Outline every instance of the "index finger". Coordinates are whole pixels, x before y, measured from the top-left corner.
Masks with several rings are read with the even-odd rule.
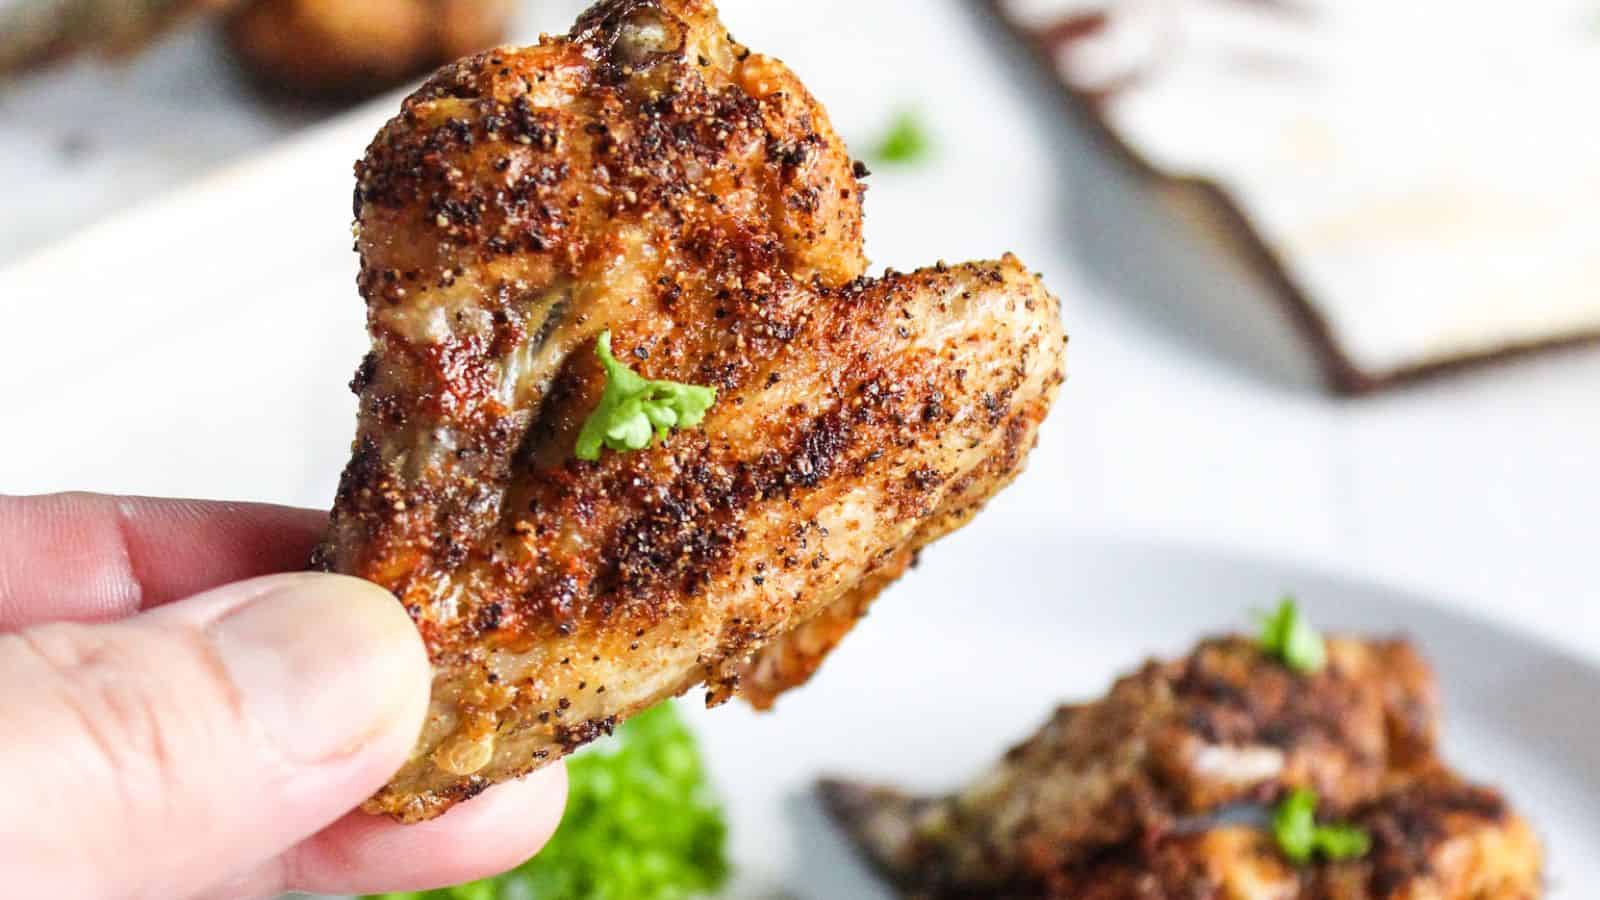
[[[270,573],[303,570],[327,523],[326,513],[265,504],[163,499],[73,493],[23,497],[0,497],[0,632],[48,621],[111,621],[232,581]]]

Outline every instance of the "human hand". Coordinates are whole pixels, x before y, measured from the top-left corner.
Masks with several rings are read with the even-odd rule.
[[[390,777],[409,753],[426,711],[430,674],[420,639],[393,596],[361,580],[321,574],[269,574],[301,570],[327,519],[322,513],[260,505],[70,495],[0,499],[0,872],[5,896],[68,898],[251,898],[290,890],[348,893],[425,889],[493,874],[521,862],[542,846],[559,820],[565,796],[564,770],[553,765],[520,782],[505,784],[433,821],[409,827],[350,811]]]

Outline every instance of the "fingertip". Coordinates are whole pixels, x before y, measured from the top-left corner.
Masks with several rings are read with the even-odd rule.
[[[558,764],[543,768],[518,781],[503,784],[431,821],[405,826],[384,818],[353,812],[291,851],[286,860],[290,888],[301,891],[328,893],[366,893],[423,890],[463,883],[503,872],[524,862],[543,847],[557,828],[564,808],[567,788],[565,766]]]
[[[6,725],[8,774],[0,794],[38,828],[0,840],[0,868],[24,885],[65,877],[66,857],[96,861],[73,872],[63,891],[75,895],[110,896],[122,885],[165,885],[162,896],[187,896],[222,877],[278,856],[334,822],[390,778],[412,751],[426,713],[430,675],[420,639],[401,605],[378,588],[353,579],[308,573],[267,577],[225,586],[115,624],[52,624],[0,636],[0,683],[28,686],[5,695],[0,714]]]
[[[394,770],[398,770],[410,756],[422,731],[430,704],[433,676],[433,669],[421,635],[406,609],[389,591],[369,581],[344,575],[304,573],[294,577],[319,580],[323,592],[330,592],[352,607],[348,614],[355,620],[363,622],[374,653],[381,661],[386,680],[373,694],[382,696],[388,704],[388,714],[381,719],[387,727],[373,735],[392,753]]]
[[[393,659],[393,673],[414,710],[419,723],[426,710],[431,688],[433,671],[422,637],[410,615],[394,594],[372,582],[346,575],[304,573],[295,577],[320,580],[324,585],[333,585],[336,593],[358,609],[357,616],[368,621],[373,640],[379,643]]]
[[[421,730],[428,703],[431,672],[422,641],[409,616],[392,595],[370,583],[351,577],[310,573],[271,576],[222,588],[149,615],[144,621],[157,624],[183,618],[204,628],[243,708],[292,763],[317,766],[359,755],[372,782],[357,789],[371,791],[406,760]]]

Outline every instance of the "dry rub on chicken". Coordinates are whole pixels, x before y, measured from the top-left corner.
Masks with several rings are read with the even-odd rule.
[[[707,0],[606,0],[582,16],[569,36],[479,55],[442,70],[406,101],[358,165],[355,210],[372,349],[352,384],[361,399],[359,428],[318,563],[389,587],[413,615],[436,667],[431,710],[413,757],[367,807],[410,822],[431,817],[479,791],[556,759],[655,702],[706,682],[712,702],[742,692],[760,706],[806,679],[879,591],[906,567],[918,548],[959,526],[1018,472],[1064,374],[1059,302],[1014,258],[864,278],[860,175],[822,109],[787,68],[732,41]],[[641,449],[579,460],[574,447],[608,380],[595,354],[603,330],[616,357],[643,377],[714,388],[718,395],[704,420]]]
[[[963,792],[946,798],[920,799],[889,789],[836,781],[822,783],[823,800],[869,858],[911,897],[926,900],[1068,900],[1530,900],[1540,895],[1541,850],[1530,828],[1491,790],[1463,783],[1436,757],[1437,705],[1432,674],[1405,642],[1330,639],[1327,666],[1315,675],[1299,676],[1243,638],[1208,640],[1181,661],[1149,663],[1095,703],[1061,708],[1046,726]],[[1310,788],[1322,797],[1320,813],[1348,821],[1368,834],[1372,848],[1361,858],[1296,866],[1281,853],[1265,820],[1273,806],[1295,788]]]
[[[929,900],[1534,900],[1541,895],[1541,849],[1532,830],[1495,791],[1465,783],[1446,772],[1431,772],[1400,781],[1354,812],[1350,821],[1372,836],[1371,850],[1361,859],[1297,867],[1284,859],[1269,832],[1260,827],[1226,824],[1114,848],[1080,863],[1006,885],[931,886],[909,879],[907,897]],[[841,789],[834,797],[837,812],[864,825],[877,816],[880,839],[888,816],[912,814],[897,795]]]

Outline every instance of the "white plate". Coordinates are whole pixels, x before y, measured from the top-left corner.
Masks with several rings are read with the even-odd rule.
[[[1035,728],[1058,702],[1092,697],[1150,654],[1179,654],[1203,634],[1249,627],[1250,610],[1270,607],[1283,592],[1293,591],[1314,621],[1330,630],[1410,634],[1436,667],[1446,700],[1445,753],[1467,776],[1501,787],[1547,841],[1551,898],[1591,896],[1600,867],[1600,732],[1592,706],[1600,696],[1600,670],[1533,639],[1453,613],[1427,599],[1335,573],[1169,545],[1048,536],[1003,546],[970,532],[930,550],[921,566],[883,598],[809,686],[785,698],[774,715],[758,715],[739,705],[691,714],[731,817],[732,851],[741,872],[733,897],[832,900],[890,898],[824,817],[810,790],[818,774],[846,774],[934,791],[956,786]]]

